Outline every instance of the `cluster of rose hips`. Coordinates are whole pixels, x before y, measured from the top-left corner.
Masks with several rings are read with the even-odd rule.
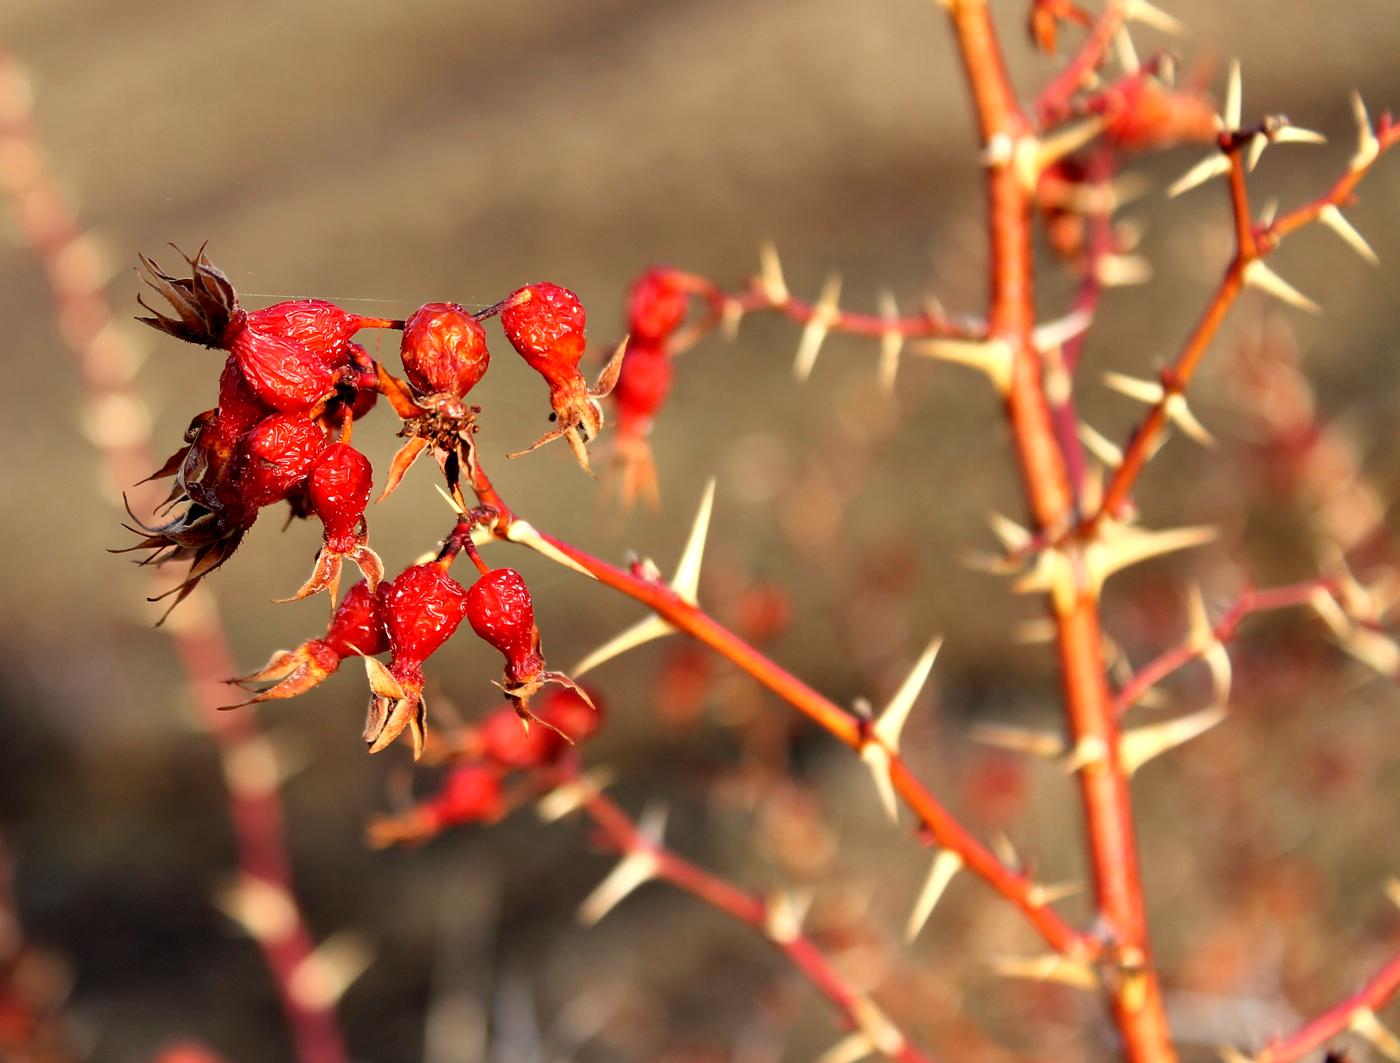
[[[529,709],[529,699],[548,681],[573,687],[571,679],[545,667],[530,593],[517,571],[487,567],[471,542],[472,529],[497,517],[483,506],[467,513],[462,487],[477,484],[476,414],[466,398],[486,373],[490,359],[482,320],[498,315],[510,345],[547,381],[554,429],[528,449],[562,437],[586,470],[588,445],[604,425],[601,404],[621,372],[623,348],[616,351],[592,388],[579,368],[585,349],[586,311],[572,291],[550,283],[528,285],[476,315],[451,302],[425,304],[404,321],[360,316],[323,300],[295,299],[253,312],[243,310],[231,282],[202,252],[187,259],[192,275],[177,279],[143,256],[144,279],[173,307],[174,316],[154,310],[141,321],[179,339],[227,352],[215,406],[192,419],[183,445],[151,479],[174,478],[162,508],[166,523],[136,527],[148,563],[189,561],[188,575],[171,593],[177,605],[207,575],[227,561],[264,508],[286,502],[293,518],[318,517],[325,533],[312,575],[293,598],[328,591],[334,609],[325,636],[274,656],[264,668],[237,681],[255,693],[252,702],[296,696],[318,684],[352,654],[365,659],[372,695],[364,736],[372,753],[384,748],[408,728],[418,757],[426,742],[423,663],[453,635],[463,620],[506,658],[503,687],[515,715],[557,726]],[[433,560],[409,566],[390,581],[367,539],[366,514],[374,472],[369,460],[351,445],[353,423],[374,408],[381,394],[401,420],[404,443],[390,466],[382,501],[423,453],[432,452],[464,514]],[[394,376],[352,337],[363,328],[402,329],[403,380]],[[478,569],[478,579],[464,587],[449,575],[450,564],[464,552]],[[352,560],[364,575],[336,605],[342,564]]]

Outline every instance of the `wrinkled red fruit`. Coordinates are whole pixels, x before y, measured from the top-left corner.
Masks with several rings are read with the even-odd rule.
[[[244,327],[236,333],[229,348],[239,367],[255,395],[266,404],[280,411],[302,413],[312,410],[334,394],[337,378],[335,370],[295,340]]]
[[[307,501],[324,525],[324,539],[312,575],[289,600],[300,600],[329,587],[332,598],[336,595],[344,559],[349,559],[358,566],[373,590],[383,578],[383,565],[378,555],[367,544],[367,529],[364,514],[371,494],[373,470],[368,458],[344,441],[332,444],[322,452],[309,472],[306,489]]]
[[[484,328],[472,315],[459,305],[450,303],[430,303],[419,308],[406,320],[401,347],[401,357],[407,379],[418,397],[445,396],[460,400],[482,379],[490,363]]]
[[[573,291],[551,283],[537,283],[517,289],[507,300],[501,315],[502,326],[509,341],[526,362],[552,382],[576,368],[585,348],[586,311]]]
[[[550,724],[529,709],[529,700],[545,683],[554,682],[578,690],[572,679],[563,674],[545,669],[531,596],[522,577],[513,569],[504,568],[492,570],[482,575],[467,592],[467,617],[476,634],[505,657],[504,691],[521,720],[537,719]]]
[[[258,671],[230,681],[251,691],[263,683],[273,683],[271,687],[260,691],[243,705],[295,697],[315,687],[336,671],[346,658],[357,655],[371,655],[384,652],[389,647],[381,616],[381,595],[370,589],[366,581],[362,580],[351,587],[333,614],[323,637],[309,640],[292,651],[279,651]]]
[[[424,661],[451,637],[467,613],[467,591],[448,575],[440,561],[408,567],[388,585],[383,597],[382,615],[392,662],[387,668],[371,657],[365,657],[372,694],[364,735],[372,754],[388,746],[408,726],[412,732],[415,759],[421,756],[426,734],[426,708],[422,695]]]
[[[241,502],[253,510],[282,501],[309,472],[326,445],[325,433],[319,426],[302,415],[278,413],[267,416],[242,438],[235,460],[233,488]]]
[[[393,323],[385,319],[367,318],[346,311],[331,302],[315,299],[301,299],[284,301],[247,314],[246,327],[267,336],[283,338],[295,342],[304,350],[314,355],[328,368],[336,368],[348,362],[351,336],[365,327],[388,327]]]
[[[686,290],[673,271],[660,267],[654,267],[644,272],[633,284],[627,296],[628,331],[634,343],[657,343],[669,337],[683,323],[688,307]]]

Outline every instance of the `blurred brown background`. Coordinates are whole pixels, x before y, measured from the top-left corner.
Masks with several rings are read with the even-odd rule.
[[[764,238],[777,242],[795,292],[814,296],[827,269],[845,274],[845,306],[867,308],[886,284],[909,306],[932,290],[954,311],[981,312],[980,196],[964,91],[941,12],[927,0],[736,3],[193,4],[6,0],[0,41],[30,71],[37,125],[63,183],[109,254],[117,315],[136,311],[135,253],[204,242],[252,307],[304,294],[395,317],[430,299],[486,306],[525,281],[552,279],[581,293],[597,346],[616,338],[626,281],[655,260],[741,284]],[[970,718],[1055,720],[1055,677],[1043,647],[1013,645],[1007,629],[1037,607],[958,563],[962,550],[987,546],[986,511],[1021,512],[995,402],[980,378],[907,358],[893,400],[875,390],[873,345],[833,338],[807,387],[790,383],[793,325],[753,319],[733,346],[715,338],[687,355],[655,440],[665,511],[609,516],[561,447],[492,468],[506,497],[532,521],[616,560],[633,548],[670,568],[706,478],[720,477],[707,600],[768,579],[790,590],[795,622],[771,652],[838,701],[886,697],[931,631],[948,637],[911,755],[937,790],[981,829],[1002,828],[1051,881],[1080,875],[1074,793],[1056,769],[991,762],[961,737]],[[256,952],[208,902],[230,861],[217,763],[193,719],[138,571],[105,551],[125,535],[80,427],[82,403],[36,259],[14,238],[0,243],[4,577],[0,585],[0,828],[14,852],[24,928],[72,970],[67,1020],[88,1059],[145,1060],[171,1038],[197,1035],[238,1061],[289,1059],[279,1013]],[[608,868],[577,823],[542,827],[528,814],[409,853],[366,852],[361,826],[403,780],[404,749],[368,761],[359,742],[363,681],[351,669],[308,697],[265,711],[268,727],[308,759],[285,789],[298,885],[318,936],[350,925],[373,941],[379,957],[340,1008],[356,1059],[807,1059],[836,1038],[828,1016],[751,936],[653,886],[590,932],[575,927],[571,910]],[[1395,693],[1328,646],[1317,623],[1294,614],[1245,637],[1237,718],[1137,781],[1156,929],[1183,1034],[1196,1047],[1268,1035],[1356,983],[1394,933],[1377,886],[1399,867],[1400,734]],[[961,881],[903,967],[870,959],[897,938],[927,858],[882,820],[861,770],[831,743],[794,723],[786,741],[827,828],[815,927],[874,926],[874,938],[832,944],[896,1015],[948,1058],[992,1058],[993,1046],[1053,1059],[1102,1058],[1111,1048],[1093,1003],[998,983],[982,961],[1037,945],[979,886]],[[1246,114],[1280,111],[1332,137],[1329,147],[1270,150],[1256,178],[1257,196],[1295,202],[1328,186],[1353,147],[1346,93],[1359,87],[1374,110],[1400,101],[1400,16],[1392,0],[1323,4],[1174,2],[1193,32],[1186,41],[1139,33],[1138,49],[1243,59]],[[789,720],[786,709],[721,671],[704,723],[658,723],[655,680],[675,649],[660,643],[597,673],[615,722],[588,758],[617,768],[622,803],[670,802],[676,847],[758,889],[795,880],[796,863],[780,859],[784,810],[736,788],[735,720]],[[1113,585],[1108,614],[1138,663],[1180,635],[1185,572],[1224,603],[1245,570],[1281,580],[1311,575],[1311,551],[1292,511],[1262,501],[1240,452],[1248,430],[1218,372],[1266,316],[1253,296],[1236,312],[1192,403],[1224,445],[1213,455],[1176,440],[1143,481],[1143,509],[1150,524],[1220,522],[1222,542]],[[1348,425],[1384,497],[1400,476],[1395,434],[1399,168],[1393,160],[1368,181],[1353,217],[1387,266],[1371,271],[1327,232],[1300,234],[1277,257],[1279,272],[1327,307],[1319,319],[1286,314],[1327,413]],[[1179,344],[1228,255],[1225,196],[1215,187],[1168,203],[1159,188],[1198,156],[1180,152],[1143,164],[1158,188],[1126,214],[1145,223],[1154,281],[1113,295],[1086,353],[1084,406],[1095,425],[1119,438],[1136,411],[1097,385],[1105,367],[1149,373]],[[214,586],[243,664],[319,631],[322,605],[269,606],[304,578],[318,533],[266,518]],[[526,556],[552,663],[563,667],[637,615],[636,607]],[[213,403],[217,359],[133,326],[159,449],[173,449],[189,416]],[[483,395],[485,454],[517,449],[542,431],[545,398],[526,368],[501,356]],[[372,538],[392,571],[434,544],[447,512],[419,474],[371,518]],[[490,704],[497,659],[465,637],[434,661],[433,678],[462,711]],[[1023,46],[1023,3],[1000,4],[1023,97],[1053,68]],[[394,444],[382,413],[357,438],[381,461]],[[1001,769],[1020,801],[1003,823],[991,805]],[[1206,686],[1191,672],[1178,690],[1182,710],[1201,703]],[[490,1057],[469,1032],[491,1015]],[[958,1055],[968,1022],[987,1039]],[[1044,289],[1047,316],[1065,287]]]

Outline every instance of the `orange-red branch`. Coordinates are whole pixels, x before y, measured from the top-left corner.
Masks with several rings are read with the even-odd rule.
[[[768,902],[685,860],[641,831],[616,803],[599,793],[583,799],[582,808],[609,840],[622,854],[643,853],[651,860],[657,877],[756,931],[786,958],[807,981],[840,1012],[851,1028],[865,1033],[876,1051],[901,1063],[932,1063],[932,1057],[922,1052],[861,992],[854,988],[811,939],[804,935],[796,925],[786,925]]]
[[[1291,1063],[1325,1046],[1332,1039],[1355,1028],[1400,993],[1400,954],[1380,968],[1360,990],[1309,1022],[1293,1034],[1280,1040],[1273,1041],[1251,1058],[1253,1063]]]

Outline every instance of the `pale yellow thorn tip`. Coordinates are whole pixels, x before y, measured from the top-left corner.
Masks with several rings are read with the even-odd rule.
[[[1006,394],[1010,387],[1013,358],[1012,347],[1003,340],[995,339],[980,341],[938,339],[920,342],[913,348],[920,354],[942,360],[964,365],[984,373],[991,381],[999,393]]]
[[[925,925],[952,880],[965,864],[960,854],[948,849],[940,849],[933,861],[928,875],[912,910],[905,929],[905,941],[910,942],[915,940]]]
[[[1227,130],[1235,130],[1240,128],[1242,120],[1242,80],[1239,60],[1236,58],[1231,61],[1228,77],[1226,97],[1223,118]]]
[[[1400,1063],[1400,1040],[1388,1028],[1384,1026],[1371,1008],[1363,1007],[1354,1012],[1349,1023],[1350,1029],[1388,1059]]]
[[[914,704],[926,683],[942,644],[942,638],[938,637],[931,641],[902,684],[873,725],[871,730],[874,737],[892,753],[898,753],[903,728]]]
[[[510,523],[504,535],[508,541],[525,546],[553,561],[576,572],[596,580],[597,576],[546,539],[529,522],[516,517]]]
[[[793,366],[793,374],[797,381],[804,382],[809,378],[818,356],[822,344],[839,315],[839,299],[842,283],[840,275],[834,273],[828,276],[820,296],[802,333]]]
[[[1350,222],[1336,205],[1328,203],[1322,207],[1318,215],[1318,220],[1345,241],[1356,253],[1373,266],[1379,265],[1379,257],[1360,233]]]
[[[898,327],[898,309],[894,294],[885,289],[879,296],[879,310],[886,327],[881,337],[878,367],[878,380],[880,388],[887,394],[892,394],[894,390],[904,338]]]
[[[1252,137],[1246,155],[1246,170],[1251,173],[1255,170],[1265,150],[1271,143],[1268,135],[1261,131]]]
[[[446,503],[453,512],[460,516],[465,512],[455,498],[439,484],[434,483],[434,488],[437,493]]]
[[[1216,440],[1200,421],[1187,404],[1185,397],[1179,393],[1174,393],[1166,401],[1164,411],[1168,419],[1193,441],[1208,449],[1215,449],[1218,445]]]
[[[1096,276],[1100,284],[1107,288],[1135,286],[1146,283],[1152,278],[1153,270],[1150,261],[1143,256],[1130,254],[1106,254],[1097,259]]]
[[[1148,725],[1124,732],[1119,739],[1119,758],[1126,773],[1132,775],[1145,764],[1211,729],[1224,720],[1227,714],[1223,708],[1212,706],[1197,712],[1156,724]]]
[[[1114,38],[1114,44],[1115,54],[1119,65],[1125,75],[1132,75],[1137,74],[1141,66],[1139,57],[1128,30],[1125,25],[1119,29]]]
[[[805,890],[798,894],[781,891],[772,894],[766,898],[764,906],[764,931],[773,942],[780,945],[789,945],[802,935],[802,926],[812,901],[812,891]]]
[[[654,854],[649,850],[635,850],[625,856],[585,900],[578,909],[578,920],[585,926],[594,926],[623,900],[641,886],[656,877],[659,869]]]
[[[992,511],[987,518],[987,522],[993,533],[1007,551],[1018,551],[1027,548],[1033,539],[1029,530],[997,511]]]
[[[245,873],[236,880],[223,886],[215,893],[214,902],[222,911],[252,938],[265,943],[281,941],[296,930],[299,918],[294,901],[285,889],[278,885]]]
[[[676,629],[658,615],[650,615],[606,642],[577,662],[569,672],[572,677],[578,678],[612,659],[649,642],[675,633]]]
[[[1321,308],[1317,303],[1299,291],[1277,274],[1261,259],[1254,259],[1246,265],[1243,275],[1246,286],[1253,288],[1277,299],[1295,308],[1312,313],[1319,313]]]
[[[765,242],[760,248],[760,284],[765,297],[774,307],[788,303],[790,296],[783,274],[777,250],[773,243]]]
[[[1098,989],[1099,981],[1092,967],[1084,963],[1070,960],[1058,954],[1051,953],[1036,957],[1021,958],[1017,957],[995,959],[989,964],[993,972],[1002,977],[1056,983],[1082,989]]]
[[[613,772],[606,768],[599,768],[584,774],[553,789],[538,800],[536,808],[537,814],[543,822],[554,822],[568,816],[598,795],[613,781]]]
[[[1093,456],[1106,466],[1115,468],[1122,463],[1123,457],[1122,449],[1109,440],[1086,422],[1079,422],[1078,433],[1080,440]]]
[[[862,1031],[856,1031],[843,1038],[816,1059],[813,1063],[855,1063],[874,1054],[875,1047],[870,1037]]]
[[[882,807],[892,822],[898,823],[898,801],[890,775],[892,763],[890,751],[878,741],[872,739],[865,742],[860,751],[860,758],[870,772]]]
[[[1285,125],[1277,130],[1273,136],[1273,142],[1281,144],[1297,144],[1320,145],[1328,143],[1326,137],[1319,132],[1301,127],[1290,125]]]
[[[1349,163],[1350,170],[1354,172],[1365,168],[1373,163],[1379,155],[1380,151],[1379,141],[1375,134],[1364,103],[1359,93],[1354,91],[1351,98],[1353,112],[1358,128],[1358,146]]]
[[[354,931],[342,930],[327,938],[292,971],[288,986],[289,993],[304,1009],[323,1010],[333,1008],[348,989],[369,967],[375,959],[375,950],[364,936]]]
[[[1136,378],[1116,372],[1110,371],[1104,373],[1102,378],[1105,384],[1117,392],[1144,404],[1153,405],[1162,401],[1165,395],[1162,385],[1158,382]]]
[[[1062,735],[1051,732],[999,724],[979,723],[969,729],[969,737],[974,741],[1008,751],[1035,756],[1045,759],[1052,759],[1062,756],[1067,749]]]
[[[1214,178],[1228,174],[1230,167],[1229,158],[1222,154],[1215,154],[1206,157],[1192,167],[1184,174],[1168,186],[1166,193],[1168,198],[1174,198],[1201,185]]]
[[[1212,674],[1214,698],[1216,706],[1224,708],[1228,703],[1232,686],[1232,666],[1226,646],[1218,639],[1210,622],[1199,585],[1193,584],[1188,591],[1189,636],[1193,647],[1205,661]]]
[[[672,590],[684,601],[693,606],[697,604],[700,573],[709,528],[712,516],[717,480],[712,477],[707,483],[688,538],[671,584]]]
[[[1223,1063],[1255,1063],[1255,1058],[1247,1055],[1231,1045],[1219,1045],[1216,1050],[1218,1055]]]
[[[1032,333],[1032,344],[1039,351],[1043,353],[1062,346],[1066,342],[1084,333],[1092,323],[1092,314],[1082,309],[1072,312],[1058,319],[1036,326]]]
[[[1124,17],[1129,21],[1135,21],[1172,35],[1182,35],[1185,31],[1185,25],[1178,19],[1144,0],[1124,0],[1121,7]]]

